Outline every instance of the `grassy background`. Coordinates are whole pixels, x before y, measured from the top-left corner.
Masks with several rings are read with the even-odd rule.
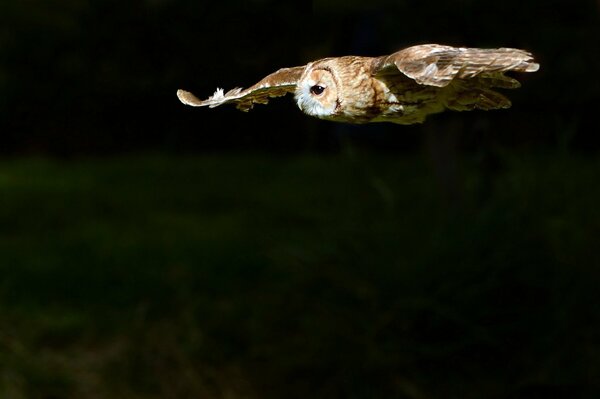
[[[335,155],[275,156],[261,155],[179,156],[155,154],[69,161],[40,158],[1,160],[0,164],[0,398],[496,398],[595,397],[600,392],[599,295],[600,191],[597,187],[600,165],[598,158],[551,152],[499,154],[502,166],[489,174],[475,156],[461,158],[456,189],[461,200],[450,203],[432,165],[422,154],[390,156],[349,151]]]

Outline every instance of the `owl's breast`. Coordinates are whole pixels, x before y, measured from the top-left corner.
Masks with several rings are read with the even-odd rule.
[[[444,109],[443,102],[439,100],[441,97],[440,88],[431,86],[420,85],[414,81],[403,76],[393,76],[388,78],[378,79],[374,79],[378,88],[379,96],[380,112],[378,116],[371,121],[376,122],[391,122],[401,124],[411,124],[423,122],[428,114],[440,112]]]
[[[327,118],[333,120],[358,124],[371,122],[382,114],[382,112],[388,112],[391,105],[394,109],[393,113],[402,112],[402,106],[395,101],[393,93],[385,89],[381,82],[372,78],[368,73],[359,73],[344,80],[338,98],[335,112]]]

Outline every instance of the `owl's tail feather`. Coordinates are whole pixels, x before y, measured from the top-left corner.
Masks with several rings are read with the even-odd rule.
[[[445,104],[447,108],[456,111],[468,111],[476,109],[486,110],[501,109],[509,108],[511,105],[511,101],[503,95],[497,92],[487,88],[475,88],[460,92],[459,92],[448,101]]]
[[[521,85],[519,81],[513,78],[506,76],[500,72],[494,73],[484,73],[480,75],[476,78],[481,85],[485,87],[492,87],[506,89],[515,89],[521,87]]]
[[[506,97],[499,93],[489,89],[479,89],[478,101],[474,105],[475,108],[483,110],[503,109],[508,108],[512,105],[510,100]]]

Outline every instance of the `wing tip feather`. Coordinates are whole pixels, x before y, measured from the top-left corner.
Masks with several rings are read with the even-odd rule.
[[[242,88],[235,88],[226,92],[221,88],[217,88],[212,96],[208,97],[206,100],[202,100],[198,99],[195,95],[190,92],[180,89],[177,92],[177,96],[183,104],[197,107],[206,106],[213,108],[220,105],[226,101],[231,97],[238,95],[242,90]]]
[[[193,106],[200,106],[204,105],[202,101],[198,99],[195,95],[190,92],[180,89],[178,90],[177,91],[177,96],[178,98],[183,104]]]
[[[535,72],[539,70],[540,66],[540,64],[535,62],[531,62],[526,66],[525,71],[526,72]]]

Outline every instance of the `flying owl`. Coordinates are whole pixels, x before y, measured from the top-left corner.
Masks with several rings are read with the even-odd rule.
[[[520,83],[513,78],[505,75],[506,71],[525,72],[535,72],[540,68],[528,51],[510,48],[481,49],[477,48],[460,48],[435,44],[426,44],[406,48],[392,54],[378,57],[345,56],[319,59],[302,66],[279,69],[247,89],[235,88],[227,92],[219,88],[207,100],[200,100],[189,91],[177,90],[177,97],[186,105],[214,107],[232,102],[240,110],[247,111],[253,108],[254,104],[267,104],[270,97],[280,97],[292,92],[301,111],[311,116],[332,121],[359,124],[374,122],[389,122],[406,125],[423,122],[428,115],[446,110],[465,111],[476,109],[487,110],[506,108],[512,106],[510,100],[493,89],[511,89],[520,87]]]

